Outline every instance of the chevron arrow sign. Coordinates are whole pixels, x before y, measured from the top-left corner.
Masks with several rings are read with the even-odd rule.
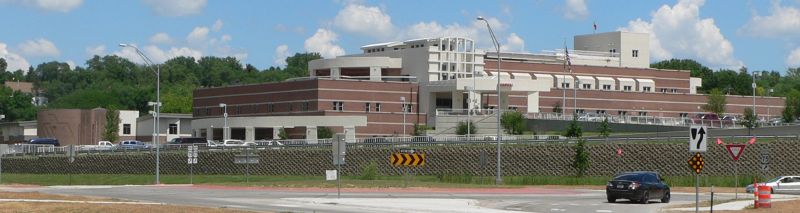
[[[390,163],[395,166],[424,166],[426,158],[425,159],[425,154],[419,153],[393,153],[390,157]]]

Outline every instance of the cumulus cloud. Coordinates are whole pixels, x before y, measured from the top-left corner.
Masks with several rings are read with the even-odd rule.
[[[485,21],[473,20],[467,25],[462,25],[458,23],[454,23],[446,25],[442,25],[434,21],[430,22],[420,22],[409,27],[405,31],[404,36],[400,39],[417,38],[429,38],[453,36],[464,37],[475,39],[476,45],[480,48],[494,48],[492,40],[488,32]],[[485,18],[490,24],[495,34],[499,37],[507,30],[508,25],[495,18]]]
[[[796,48],[787,56],[786,60],[786,64],[791,67],[796,67],[800,66],[800,48]]]
[[[75,62],[71,60],[68,60],[64,62],[69,66],[71,70],[74,70],[76,66]]]
[[[274,26],[274,30],[280,32],[292,32],[298,34],[304,34],[306,29],[301,26],[289,27],[283,24],[277,24]]]
[[[29,56],[56,56],[60,55],[60,52],[53,42],[43,38],[35,40],[29,40],[20,44],[19,48],[22,54]]]
[[[201,12],[206,5],[207,1],[205,0],[167,0],[169,1],[161,0],[143,0],[145,4],[146,4],[152,8],[156,14],[164,16],[184,16],[197,14]]]
[[[1,58],[5,59],[7,63],[7,67],[6,70],[11,71],[22,70],[26,73],[30,66],[29,62],[24,58],[18,54],[12,52],[8,50],[8,46],[4,43],[0,43],[0,58]]]
[[[201,27],[196,27],[187,35],[186,39],[189,44],[196,45],[200,45],[204,43],[208,40],[209,28],[200,26]]]
[[[286,58],[289,56],[288,45],[284,44],[283,45],[279,45],[275,50],[275,54],[273,58],[273,64],[279,66],[285,66],[286,64]]]
[[[150,37],[149,42],[155,44],[170,44],[174,42],[172,38],[166,33],[160,32],[162,33],[157,33]]]
[[[49,11],[64,12],[68,12],[75,9],[80,6],[83,2],[83,0],[1,0],[0,3],[13,4],[17,4],[37,8],[43,10]]]
[[[788,6],[782,6],[777,2],[773,2],[773,4],[770,15],[766,16],[753,15],[747,23],[739,29],[739,32],[748,35],[759,37],[773,38],[776,37],[795,37],[800,36],[800,9]]]
[[[339,11],[334,20],[333,25],[346,32],[369,36],[376,38],[384,39],[393,36],[394,27],[391,21],[391,17],[378,7],[371,7],[358,4],[349,4]]]
[[[104,45],[97,45],[99,46],[89,47],[88,47],[85,49],[87,54],[91,57],[92,57],[95,55],[102,56],[106,55],[106,46]]]
[[[345,53],[344,49],[334,43],[339,39],[336,33],[330,30],[324,29],[318,29],[314,35],[305,40],[304,45],[305,49],[310,52],[316,52],[320,53],[322,57],[327,58],[331,58],[337,56],[344,55]]]
[[[518,52],[525,52],[524,48],[525,42],[524,40],[515,33],[511,33],[507,38],[505,44],[501,45],[501,51]]]
[[[212,29],[215,33],[216,32],[220,31],[224,24],[220,19],[217,19],[213,25],[212,24]]]
[[[586,1],[584,0],[567,0],[565,5],[564,8],[564,15],[563,13],[564,18],[572,20],[582,19],[587,17],[589,15],[589,11],[586,5]]]
[[[738,68],[745,65],[733,56],[734,46],[724,37],[712,18],[700,19],[700,7],[704,5],[704,0],[681,0],[673,6],[664,5],[654,12],[649,22],[640,18],[628,22],[628,26],[618,29],[622,31],[649,33],[650,37],[650,48],[651,56],[657,60],[662,60],[676,57],[685,58],[696,58],[700,61],[714,67]]]

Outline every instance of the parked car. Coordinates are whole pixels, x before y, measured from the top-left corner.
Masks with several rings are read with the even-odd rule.
[[[227,139],[229,140],[224,140],[222,144],[218,144],[221,146],[228,147],[236,147],[245,146],[245,142],[241,140]]]
[[[779,176],[765,182],[759,183],[759,185],[765,185],[773,187],[771,192],[772,194],[777,193],[796,192],[800,191],[800,176]],[[749,184],[751,185],[746,186],[746,193],[753,193],[754,189],[753,184]]]
[[[98,151],[105,150],[110,150],[114,148],[114,144],[112,142],[108,141],[99,141],[97,145],[87,145],[81,146],[81,149],[86,150]]]
[[[119,143],[117,147],[123,149],[146,149],[150,148],[150,145],[149,145],[137,140],[124,140]]]
[[[48,145],[52,145],[56,147],[59,147],[60,145],[59,141],[57,139],[51,138],[34,138],[36,139],[32,139],[27,143],[29,144]]]
[[[173,138],[170,142],[169,140],[168,144],[201,144],[206,143],[206,139],[205,138],[195,137],[187,137],[183,138]]]
[[[670,188],[656,172],[642,171],[636,172],[628,172],[618,175],[608,182],[606,189],[607,199],[609,203],[613,203],[618,199],[628,199],[632,201],[647,204],[652,199],[660,199],[662,203],[668,203],[670,200]]]

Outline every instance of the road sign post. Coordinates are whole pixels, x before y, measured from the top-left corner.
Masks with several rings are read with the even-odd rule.
[[[735,184],[735,199],[738,199],[738,189],[739,185],[738,172],[738,160],[743,152],[743,151],[746,146],[745,144],[727,144],[725,145],[726,149],[732,158],[734,162]]]
[[[341,164],[345,164],[346,148],[346,142],[344,134],[336,134],[332,141],[332,152],[333,164],[337,166],[336,172],[337,188],[337,200],[341,195],[340,188],[341,190],[341,182],[340,178]]]
[[[406,175],[405,180],[406,178],[404,185],[407,187],[409,167],[424,166],[425,162],[425,154],[421,153],[417,153],[412,149],[404,149],[394,153],[390,157],[390,161],[391,165],[398,166],[402,166],[406,167],[405,170]]]
[[[193,165],[198,163],[198,146],[196,146],[192,145],[187,147],[187,161],[189,165],[190,171],[189,178],[190,180],[190,184],[193,184]]]
[[[695,173],[695,184],[696,194],[695,192],[696,198],[696,212],[699,212],[699,175],[701,172],[704,166],[704,161],[703,156],[699,153],[695,153],[688,161],[689,166]]]
[[[69,185],[72,185],[72,178],[73,168],[72,163],[74,162],[75,158],[75,149],[74,145],[69,145],[67,148],[67,153],[69,160],[69,169],[68,173],[69,179]]]
[[[249,147],[245,147],[245,148],[239,155],[235,155],[234,162],[236,164],[245,164],[245,173],[246,183],[249,183],[249,164],[258,164],[260,161],[257,154],[252,153],[252,151]]]

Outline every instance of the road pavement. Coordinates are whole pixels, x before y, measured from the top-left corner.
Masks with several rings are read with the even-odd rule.
[[[159,186],[63,186],[41,187],[0,187],[2,191],[32,191],[55,194],[108,197],[136,201],[196,206],[231,208],[260,211],[285,212],[568,212],[625,213],[656,212],[670,205],[690,204],[694,202],[694,193],[672,193],[672,203],[666,204],[653,199],[650,204],[641,204],[620,200],[616,203],[607,203],[604,190],[564,189],[553,189],[532,187],[508,189],[432,189],[428,188],[352,189],[342,189],[341,198],[337,198],[336,189],[324,188],[282,188],[236,187],[199,185],[163,185]],[[732,194],[716,194],[714,199],[732,199]],[[701,195],[701,200],[708,199],[708,195]]]

